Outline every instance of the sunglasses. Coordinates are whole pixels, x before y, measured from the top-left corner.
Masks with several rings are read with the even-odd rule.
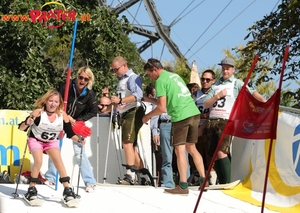
[[[201,82],[202,80],[204,82],[205,80],[208,84],[212,79],[208,78],[201,78]]]
[[[103,107],[107,107],[111,105],[109,104],[98,104],[101,105]]]
[[[116,72],[120,71],[118,70],[124,65],[119,66],[121,67],[111,69],[112,71],[116,73]]]
[[[80,80],[85,80],[83,81],[87,82],[91,79],[87,78],[86,78],[82,76],[78,76],[79,81]]]

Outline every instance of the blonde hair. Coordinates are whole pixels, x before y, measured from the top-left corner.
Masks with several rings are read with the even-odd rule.
[[[55,89],[51,89],[41,97],[35,101],[34,106],[36,106],[42,108],[45,112],[46,108],[46,104],[49,99],[54,96],[59,96],[59,105],[56,110],[55,113],[58,115],[60,115],[62,110],[63,110],[63,100],[61,94]]]
[[[112,64],[116,62],[118,62],[119,65],[123,64],[127,66],[127,62],[125,58],[121,56],[116,56],[112,61],[111,65]]]
[[[87,85],[87,87],[90,91],[92,89],[92,85],[93,85],[95,78],[94,80],[94,75],[91,69],[87,66],[84,66],[80,68],[79,69],[77,73],[76,84],[78,80],[78,76],[83,72],[87,74],[89,78],[89,81]]]

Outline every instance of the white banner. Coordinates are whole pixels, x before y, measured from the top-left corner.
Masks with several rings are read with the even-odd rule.
[[[299,114],[284,110],[279,113],[277,131],[277,140],[273,140],[273,143],[271,151],[271,158],[268,177],[267,192],[265,202],[265,207],[281,212],[300,212],[300,160],[300,119]],[[266,164],[270,147],[270,140],[248,140],[239,138],[235,138],[233,142],[232,153],[232,179],[234,180],[239,179],[244,181],[241,184],[233,190],[225,192],[232,196],[259,206],[261,206],[266,169]]]

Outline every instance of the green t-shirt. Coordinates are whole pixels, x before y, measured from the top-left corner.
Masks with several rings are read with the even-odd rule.
[[[200,114],[200,112],[197,107],[184,81],[178,74],[169,72],[164,70],[161,73],[158,79],[156,80],[155,85],[156,93],[157,97],[166,96],[167,106],[166,106],[168,114],[171,116],[171,122],[177,122],[183,120],[187,118],[195,115]]]

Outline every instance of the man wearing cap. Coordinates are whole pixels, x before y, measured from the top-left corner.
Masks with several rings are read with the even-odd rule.
[[[226,57],[218,65],[222,65],[222,77],[213,85],[208,93],[204,102],[204,108],[211,108],[209,120],[207,126],[207,130],[208,138],[210,141],[209,154],[212,156],[214,153],[225,126],[229,118],[232,108],[237,97],[244,83],[244,82],[234,77],[235,66],[235,62],[233,59]],[[217,174],[218,180],[220,184],[231,183],[231,165],[230,160],[228,156],[230,153],[231,136],[226,135],[219,150],[215,161],[214,168]],[[255,90],[251,89],[247,86],[253,97],[262,102],[266,102],[266,99]]]

